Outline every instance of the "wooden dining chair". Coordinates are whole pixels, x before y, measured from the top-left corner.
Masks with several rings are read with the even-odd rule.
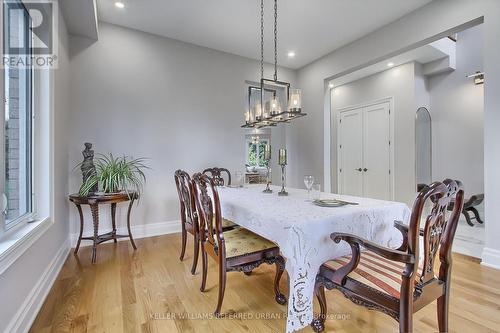
[[[216,317],[220,315],[226,284],[227,272],[237,271],[247,273],[264,263],[276,265],[276,272],[274,283],[275,300],[280,304],[286,304],[286,297],[279,291],[279,283],[285,268],[285,260],[280,254],[279,247],[270,241],[244,228],[239,228],[228,231],[222,230],[222,219],[220,201],[215,180],[201,173],[193,175],[192,186],[199,218],[202,237],[201,241],[202,247],[202,259],[203,267],[201,291],[205,291],[208,268],[208,254],[218,263],[219,283],[218,301],[215,313]]]
[[[191,189],[191,178],[188,173],[182,170],[176,170],[174,176],[180,203],[182,245],[180,258],[181,262],[184,258],[187,241],[187,233],[192,234],[194,239],[194,251],[193,262],[191,272],[194,275],[196,271],[197,262],[198,260],[200,243],[198,218],[196,212],[196,208]]]
[[[176,185],[180,203],[181,223],[181,229],[182,245],[180,258],[181,262],[184,258],[187,241],[187,234],[189,233],[193,235],[194,241],[194,251],[193,262],[191,272],[193,275],[195,274],[200,250],[200,231],[195,202],[192,190],[191,178],[188,173],[182,170],[177,170],[174,175]],[[230,230],[236,227],[237,225],[230,221],[223,218],[222,224],[223,230]]]
[[[214,168],[209,168],[204,170],[202,173],[208,175],[213,178],[216,186],[220,186],[231,185],[231,174],[229,170],[225,168],[213,167]],[[227,181],[225,181],[222,175],[224,172],[226,175]]]
[[[423,188],[419,193],[413,206],[409,226],[395,221],[395,227],[403,233],[403,244],[397,249],[387,248],[351,234],[332,233],[330,237],[336,244],[343,240],[350,245],[353,254],[332,260],[322,265],[316,279],[315,293],[319,301],[321,313],[311,324],[315,332],[323,332],[327,308],[324,288],[340,290],[348,299],[359,305],[385,313],[398,321],[400,332],[412,332],[413,313],[437,299],[437,312],[439,332],[448,332],[448,314],[452,261],[451,251],[453,240],[464,201],[464,193],[461,182],[447,179],[443,182],[436,182]],[[425,218],[424,228],[419,228],[425,204],[429,199],[433,209]],[[423,260],[419,261],[419,237],[423,237]],[[456,200],[454,208],[447,219],[447,208],[452,199]],[[439,251],[439,272],[434,273],[435,259]]]

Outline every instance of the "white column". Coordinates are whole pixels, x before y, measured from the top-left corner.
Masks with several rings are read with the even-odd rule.
[[[500,269],[500,211],[498,208],[500,204],[500,98],[500,46],[498,37],[500,30],[500,2],[493,0],[489,0],[488,6],[490,7],[486,12],[484,27],[484,50],[485,90],[484,131],[484,159],[485,205],[485,224],[486,232],[485,247],[482,256],[482,264]]]

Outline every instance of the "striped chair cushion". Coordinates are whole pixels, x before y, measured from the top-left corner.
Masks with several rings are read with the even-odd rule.
[[[360,261],[356,269],[348,275],[348,277],[377,290],[388,294],[399,299],[402,278],[401,277],[405,264],[398,262],[389,260],[370,251],[362,251],[360,258]],[[351,255],[347,255],[336,259],[323,264],[328,268],[332,270],[336,270],[345,265],[351,260]],[[417,275],[417,281],[420,275],[421,268],[419,268]]]

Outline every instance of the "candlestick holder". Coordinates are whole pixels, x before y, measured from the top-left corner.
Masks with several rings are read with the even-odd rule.
[[[286,164],[280,164],[281,168],[281,177],[282,187],[279,193],[277,194],[280,196],[288,196],[288,192],[285,189],[285,170]]]
[[[270,187],[271,180],[270,175],[270,160],[266,160],[266,167],[267,171],[266,176],[266,187],[263,191],[263,193],[272,193],[273,191]]]

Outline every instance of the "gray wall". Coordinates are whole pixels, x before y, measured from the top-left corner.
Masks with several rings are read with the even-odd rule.
[[[300,69],[298,73],[298,85],[302,87],[304,96],[303,109],[310,115],[303,121],[299,121],[290,133],[294,137],[287,137],[287,142],[297,142],[290,154],[294,155],[307,150],[307,157],[297,161],[295,176],[299,179],[300,175],[312,170],[316,173],[324,173],[329,177],[330,170],[329,161],[324,160],[324,153],[330,151],[324,143],[329,141],[329,133],[324,132],[321,126],[328,122],[325,80],[337,77],[350,72],[444,37],[458,28],[464,28],[484,21],[484,67],[487,77],[485,86],[484,141],[485,199],[485,218],[491,222],[486,224],[486,247],[483,254],[485,264],[500,267],[500,246],[494,236],[500,234],[500,212],[494,208],[500,201],[500,155],[498,151],[500,116],[498,109],[500,102],[500,61],[500,48],[498,44],[498,31],[500,31],[500,2],[493,0],[438,0],[431,3],[374,32]]]
[[[416,103],[415,96],[415,63],[408,63],[344,85],[331,90],[331,125],[333,135],[331,137],[332,189],[335,193],[337,189],[337,156],[338,146],[337,142],[338,120],[338,109],[364,104],[389,97],[393,97],[394,127],[394,154],[395,168],[394,172],[395,188],[394,198],[398,201],[411,203],[414,198],[415,188],[415,178],[414,167],[415,163],[414,136],[414,116]]]
[[[457,50],[457,68],[454,72],[434,76],[429,79],[429,85],[433,131],[433,178],[436,180],[448,177],[462,180],[469,195],[480,193],[484,193],[484,116],[484,85],[474,85],[473,79],[465,78],[469,74],[483,70],[483,26],[481,25],[458,33]]]
[[[133,224],[137,225],[179,220],[178,201],[173,175],[176,169],[182,168],[191,173],[212,166],[224,166],[233,172],[244,168],[245,132],[240,126],[244,120],[246,86],[244,80],[259,81],[259,62],[213,50],[100,22],[99,41],[93,42],[83,38],[71,37],[71,90],[72,116],[70,120],[69,155],[70,168],[82,160],[83,142],[93,142],[96,152],[132,155],[136,157],[149,157],[148,165],[152,168],[146,173],[148,178],[143,197],[133,213]],[[273,130],[272,144],[276,151],[284,138],[283,127]],[[78,170],[70,174],[70,191],[77,191],[82,180]],[[280,69],[279,78],[294,83],[296,74],[291,70]],[[70,210],[72,225],[76,226],[76,210]],[[271,75],[271,68],[266,66],[266,74]],[[124,222],[123,216],[118,215],[120,224]],[[107,211],[103,210],[102,216],[108,216]],[[123,208],[118,214],[125,214]]]
[[[67,246],[69,229],[68,222],[68,206],[67,201],[68,175],[68,135],[67,126],[70,107],[69,100],[69,70],[68,37],[63,17],[59,14],[59,68],[54,71],[54,89],[53,132],[55,144],[53,148],[54,174],[56,178],[51,188],[54,194],[54,202],[51,208],[53,224],[39,239],[0,276],[0,294],[2,298],[2,311],[0,311],[0,331],[3,332],[9,324],[18,319],[24,319],[21,326],[30,324],[30,320],[34,318],[43,298],[46,292],[43,285],[36,285],[43,279],[48,277],[42,275],[50,266],[61,248]],[[18,318],[19,314],[27,316]],[[26,310],[27,313],[17,312]],[[29,301],[35,304],[24,303]]]

